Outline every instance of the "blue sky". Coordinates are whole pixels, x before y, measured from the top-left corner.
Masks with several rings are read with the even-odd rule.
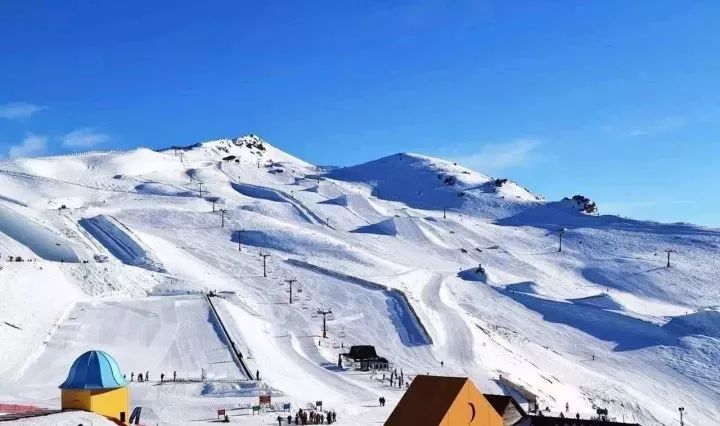
[[[107,2],[6,0],[0,3],[0,155],[6,157],[138,146],[161,147],[256,132],[279,147],[313,163],[347,165],[406,150],[449,158],[494,176],[511,178],[552,200],[578,193],[595,198],[602,212],[663,221],[686,221],[720,227],[720,54],[720,2],[714,1],[396,1],[309,1]]]

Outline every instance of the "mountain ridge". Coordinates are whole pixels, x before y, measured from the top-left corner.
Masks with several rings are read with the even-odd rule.
[[[298,405],[311,395],[338,409],[353,425],[384,420],[401,395],[376,378],[330,367],[348,344],[373,344],[409,377],[425,373],[469,376],[486,392],[504,393],[499,376],[536,394],[541,404],[562,412],[566,402],[586,418],[597,407],[607,407],[615,417],[626,416],[647,425],[672,425],[677,404],[684,405],[700,425],[720,416],[715,402],[720,394],[720,344],[713,324],[720,301],[718,262],[720,231],[690,225],[664,224],[585,213],[589,199],[547,201],[516,184],[423,155],[399,153],[345,168],[323,171],[253,135],[154,151],[146,149],[2,162],[0,170],[0,319],[23,329],[0,326],[0,338],[14,349],[0,354],[0,396],[51,405],[57,397],[47,384],[60,379],[74,352],[96,347],[110,352],[128,371],[169,370],[198,378],[203,367],[211,380],[245,380],[219,357],[223,345],[207,327],[207,313],[199,294],[218,294],[218,311],[232,336],[270,386]],[[218,402],[201,387],[162,387],[162,397],[133,385],[134,402],[158,413],[158,422],[181,425],[183,419],[208,417]],[[249,401],[247,392],[216,384],[213,392],[241,405]],[[318,339],[318,309],[333,309],[327,340]],[[380,394],[388,397],[388,409],[369,409]],[[117,317],[126,318],[116,333],[102,333]],[[418,325],[430,337],[425,342],[414,338]],[[672,394],[660,392],[669,382],[676,386]],[[295,293],[290,296],[287,280],[295,279]],[[178,399],[170,409],[164,405],[167,397]]]

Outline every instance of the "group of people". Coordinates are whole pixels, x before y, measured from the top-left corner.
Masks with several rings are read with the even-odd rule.
[[[403,386],[408,387],[409,385],[409,381],[407,381],[401,368],[398,374],[398,369],[394,369],[390,374],[389,381],[391,387],[395,387],[402,388]],[[386,379],[386,376],[384,373],[382,377],[383,383]]]
[[[150,381],[149,375],[149,371],[146,371],[144,377],[142,373],[138,373],[137,378],[139,383],[140,382]],[[177,379],[177,372],[173,370],[173,376],[172,381],[176,381]],[[131,375],[130,380],[131,382],[135,380],[135,373],[131,371]],[[165,375],[166,374],[162,373],[160,374],[161,382],[165,382]],[[127,380],[126,375],[123,375],[123,379]]]
[[[299,410],[294,417],[294,424],[297,425],[330,424],[337,422],[337,416],[334,411],[330,411],[324,414],[321,412]],[[278,426],[282,425],[283,420],[287,420],[287,424],[289,425],[293,424],[293,416],[289,415],[285,419],[281,416],[277,416]]]

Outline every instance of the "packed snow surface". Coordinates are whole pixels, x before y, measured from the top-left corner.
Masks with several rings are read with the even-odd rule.
[[[58,409],[60,405],[58,389],[75,357],[89,349],[105,350],[115,358],[131,382],[131,406],[143,406],[143,424],[213,423],[219,408],[226,408],[233,424],[278,424],[272,407],[253,417],[250,409],[261,395],[272,395],[274,407],[308,408],[318,401],[338,415],[338,424],[382,424],[404,392],[378,373],[356,371],[337,359],[352,345],[371,344],[410,380],[417,374],[468,376],[485,392],[536,396],[540,406],[589,418],[597,408],[607,408],[611,416],[648,425],[677,425],[677,407],[685,406],[685,425],[716,425],[720,416],[720,230],[684,224],[666,224],[584,213],[572,200],[548,201],[510,180],[483,175],[454,163],[415,154],[398,154],[355,166],[327,169],[315,167],[276,148],[254,135],[156,151],[144,149],[5,161],[0,168],[0,402]],[[26,419],[19,424],[102,424],[104,420],[82,412]],[[139,372],[150,373],[150,382],[137,382]],[[387,407],[376,406],[380,395],[388,399]],[[327,337],[322,337],[323,315],[326,311]]]

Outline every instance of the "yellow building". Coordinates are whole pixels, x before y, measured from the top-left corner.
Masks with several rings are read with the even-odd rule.
[[[468,378],[458,377],[428,376],[422,375],[414,378],[411,384],[386,422],[386,426],[423,425],[432,426],[503,426],[503,418],[485,397]]]
[[[126,381],[123,377],[117,364],[113,358],[104,351],[87,351],[77,358],[70,369],[67,379],[60,385],[62,409],[75,409],[93,412],[105,416],[112,420],[124,423],[127,421],[129,402],[129,395]]]

